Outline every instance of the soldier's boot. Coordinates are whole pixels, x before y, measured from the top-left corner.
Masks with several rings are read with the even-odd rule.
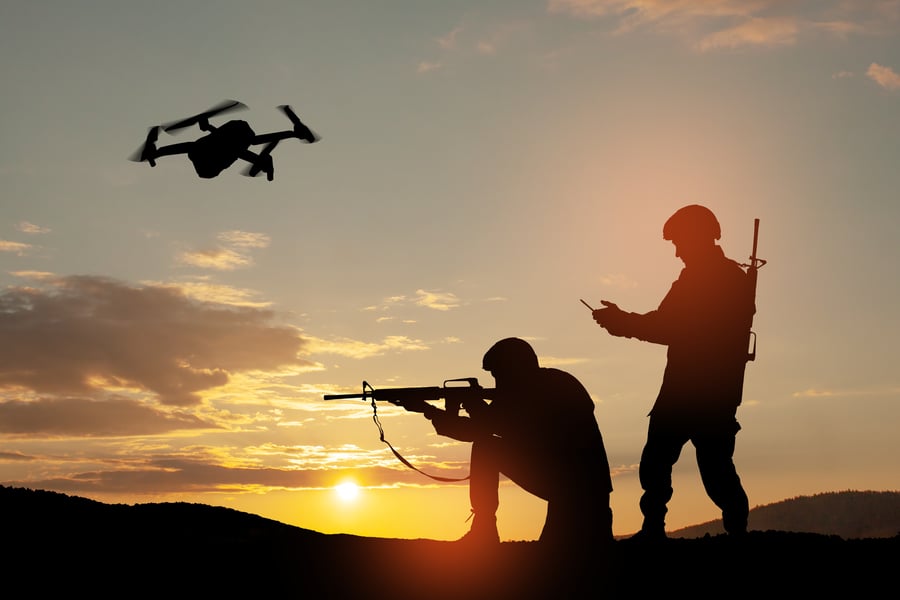
[[[472,524],[469,531],[458,540],[458,543],[469,545],[489,546],[498,545],[500,540],[496,522],[496,515],[492,514],[478,514],[473,511]]]

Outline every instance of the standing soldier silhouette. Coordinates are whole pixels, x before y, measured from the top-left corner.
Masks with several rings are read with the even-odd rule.
[[[720,224],[714,214],[705,206],[689,205],[677,210],[663,226],[663,238],[675,244],[675,254],[686,265],[656,310],[641,314],[622,311],[613,302],[601,301],[605,307],[591,311],[594,320],[612,335],[667,345],[667,361],[660,390],[650,413],[647,437],[640,460],[639,477],[643,492],[639,503],[643,518],[642,529],[631,539],[647,541],[664,540],[667,505],[672,496],[672,470],[688,440],[695,446],[697,464],[706,493],[722,512],[724,527],[728,534],[737,536],[746,533],[749,504],[733,461],[736,435],[740,428],[735,415],[741,402],[745,366],[748,359],[748,336],[755,311],[754,286],[740,264],[726,257],[717,242],[721,236]]]

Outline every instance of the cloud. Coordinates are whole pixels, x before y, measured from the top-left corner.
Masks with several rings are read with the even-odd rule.
[[[57,277],[54,273],[49,272],[25,270],[17,271],[10,272],[10,274],[20,278],[36,280],[47,280]]]
[[[585,363],[589,361],[589,359],[583,358],[570,358],[546,356],[540,356],[540,362],[541,366],[548,367],[562,368]]]
[[[460,306],[460,302],[456,295],[452,293],[438,292],[434,292],[418,289],[416,292],[417,299],[414,301],[417,305],[441,311],[446,311]]]
[[[231,466],[221,463],[220,458],[212,455],[204,457],[198,452],[199,458],[187,458],[177,455],[165,455],[134,459],[116,469],[73,472],[55,477],[35,480],[6,482],[7,486],[54,490],[64,493],[92,493],[150,494],[158,498],[160,494],[178,494],[208,492],[253,493],[290,489],[331,489],[336,481],[348,476],[370,487],[383,487],[401,485],[423,485],[422,475],[410,469],[400,469],[395,466],[396,462],[384,452],[379,452],[380,459],[371,459],[391,466],[336,467],[324,468],[280,468],[253,466]],[[419,461],[419,457],[410,455],[406,457],[424,467],[449,467],[451,476],[464,476],[463,470],[467,465],[436,465]],[[366,457],[362,452],[353,454],[356,461]],[[330,454],[321,449],[322,456]]]
[[[402,295],[397,295],[384,298],[382,304],[366,306],[362,310],[369,312],[379,312],[384,313],[395,310],[401,310],[415,306],[441,311],[446,311],[460,307],[463,303],[453,292],[431,291],[418,289],[413,297]],[[377,322],[382,322],[399,317],[383,315],[376,318]],[[413,323],[414,319],[403,318],[403,323]],[[487,301],[494,301],[494,298]]]
[[[233,306],[238,306],[258,308],[264,308],[270,306],[272,302],[252,299],[259,294],[254,291],[221,284],[217,284],[205,281],[194,281],[173,283],[145,281],[144,285],[173,289],[190,298],[203,302],[223,304]]]
[[[608,274],[600,277],[600,283],[607,286],[623,289],[628,289],[637,287],[637,283],[623,274]]]
[[[40,234],[49,233],[51,230],[48,228],[41,227],[32,223],[26,221],[22,221],[15,226],[20,231],[24,233],[33,234]]]
[[[479,41],[476,45],[476,49],[480,54],[491,55],[496,54],[496,46],[492,43],[488,41]]]
[[[494,55],[503,47],[507,47],[514,41],[530,31],[532,27],[530,23],[523,21],[517,21],[499,25],[488,32],[474,44],[476,52],[483,55]]]
[[[900,88],[900,76],[889,67],[883,66],[876,63],[872,63],[867,70],[867,76],[885,89],[894,90]]]
[[[205,422],[196,416],[172,411],[166,411],[140,404],[128,399],[96,400],[85,398],[45,398],[35,401],[16,401],[0,402],[0,435],[39,435],[55,437],[79,436],[84,437],[100,437],[161,434],[177,430],[219,428],[216,424]]]
[[[230,249],[224,248],[217,248],[207,250],[183,252],[178,258],[179,262],[187,265],[218,270],[233,270],[242,267],[248,266],[253,264],[252,259],[245,255]]]
[[[452,51],[455,49],[457,37],[462,30],[462,27],[457,27],[452,30],[443,36],[438,37],[434,40],[444,53]],[[416,73],[421,75],[443,68],[443,62],[435,60],[422,60],[417,64]]]
[[[845,398],[865,396],[880,397],[895,396],[900,393],[900,387],[894,386],[887,386],[876,388],[844,389],[822,389],[812,388],[792,393],[792,397],[797,398]]]
[[[81,396],[100,393],[109,388],[154,393],[164,405],[187,405],[199,402],[201,392],[226,384],[231,373],[310,365],[298,356],[305,343],[295,328],[271,324],[275,314],[266,310],[196,302],[169,287],[133,286],[112,279],[92,276],[71,276],[52,280],[42,288],[9,288],[0,294],[0,383],[0,390],[23,389],[45,394]]]
[[[851,34],[864,34],[868,29],[864,26],[857,23],[842,21],[831,21],[829,22],[816,22],[811,24],[811,27],[830,33],[840,38],[845,39]]]
[[[753,18],[745,21],[734,27],[722,30],[706,36],[697,44],[697,48],[702,51],[723,48],[734,48],[751,45],[760,46],[767,46],[790,45],[796,42],[799,27],[795,20],[786,18],[765,19]]]
[[[462,27],[456,27],[445,35],[440,37],[435,40],[441,48],[446,49],[453,49],[456,45],[456,41],[458,36],[462,30]]]
[[[19,256],[24,256],[27,250],[32,249],[32,245],[28,244],[4,240],[0,240],[0,252],[8,252],[17,254]]]
[[[422,74],[441,68],[442,64],[438,62],[421,61],[417,66],[417,73]]]
[[[196,267],[220,270],[232,270],[253,265],[253,260],[247,252],[249,250],[268,247],[271,241],[268,235],[261,233],[247,232],[235,230],[218,233],[217,238],[221,245],[214,248],[182,252],[177,259],[180,263]]]
[[[429,348],[424,342],[404,336],[388,336],[380,343],[365,342],[344,338],[333,340],[325,340],[317,338],[306,338],[306,347],[310,354],[333,354],[358,359],[382,355],[389,351],[396,351],[403,352],[428,350]]]
[[[836,395],[835,391],[825,390],[821,390],[810,388],[799,392],[795,392],[791,395],[794,397],[801,398],[812,398],[831,397]]]
[[[9,462],[16,461],[22,461],[22,462],[35,460],[36,457],[17,452],[0,451],[0,461],[5,461]]]
[[[615,33],[624,34],[640,29],[664,33],[674,33],[691,40],[691,44],[702,51],[749,46],[782,46],[796,43],[802,32],[823,32],[842,38],[851,34],[882,33],[896,26],[897,20],[896,2],[892,11],[887,10],[888,5],[882,2],[846,3],[835,0],[820,2],[782,2],[772,0],[547,0],[548,13],[567,15],[574,18],[609,20],[616,23]]]
[[[547,6],[548,12],[566,14],[580,18],[591,18],[611,16],[621,17],[623,29],[631,29],[649,23],[665,24],[683,23],[691,19],[704,18],[748,17],[772,4],[772,0],[681,0],[677,1],[669,0],[548,0]]]
[[[446,63],[450,63],[453,57],[492,56],[518,39],[532,28],[531,23],[524,21],[513,21],[513,22],[491,25],[476,23],[471,26],[458,26],[446,34],[433,40],[439,48],[438,52],[442,60],[420,61],[417,66],[417,73],[422,74],[441,68]]]
[[[237,230],[232,230],[219,233],[217,237],[222,243],[232,247],[245,248],[264,248],[269,246],[271,240],[268,235],[261,233],[246,232]]]

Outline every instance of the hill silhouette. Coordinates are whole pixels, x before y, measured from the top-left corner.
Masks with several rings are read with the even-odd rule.
[[[900,492],[892,491],[848,491],[830,492],[806,496],[801,496],[753,508],[749,516],[749,529],[759,531],[774,530],[835,535],[846,539],[894,537],[900,533]],[[721,519],[711,521],[669,532],[670,537],[692,538],[724,533]]]
[[[896,588],[895,573],[900,537],[848,539],[835,535],[771,530],[750,532],[744,540],[733,540],[724,535],[671,539],[654,547],[619,541],[611,548],[575,548],[549,551],[536,542],[505,542],[489,553],[467,550],[455,542],[362,537],[345,534],[323,534],[232,509],[192,503],[107,504],[54,492],[0,486],[6,584],[34,594],[87,594],[95,598],[145,596],[158,593],[176,597],[253,594],[275,594],[292,597],[426,599],[634,597],[653,591],[698,598],[719,597],[732,591],[776,597],[842,593],[872,597]]]

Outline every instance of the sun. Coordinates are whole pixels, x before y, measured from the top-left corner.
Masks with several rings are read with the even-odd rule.
[[[348,502],[356,499],[359,493],[359,486],[354,482],[350,481],[346,481],[335,486],[335,490],[339,498],[344,501]]]

